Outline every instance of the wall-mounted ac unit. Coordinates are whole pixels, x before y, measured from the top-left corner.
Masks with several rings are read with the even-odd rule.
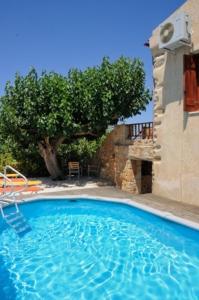
[[[190,26],[190,19],[188,15],[182,12],[175,15],[169,18],[163,23],[160,25],[159,36],[159,48],[162,49],[175,50],[175,49],[180,47],[183,45],[190,45],[191,41]]]

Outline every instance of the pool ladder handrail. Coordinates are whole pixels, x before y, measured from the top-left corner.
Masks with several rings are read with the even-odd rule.
[[[11,201],[12,203],[13,201],[16,208],[17,213],[19,211],[18,206],[16,202],[14,191],[14,185],[11,179],[6,176],[4,176],[6,175],[0,172],[0,176],[4,179],[3,188],[4,189],[5,187],[5,193],[3,189],[1,196],[0,194],[0,201],[3,200],[1,201],[5,202],[9,203],[10,202],[10,198],[12,199]],[[1,212],[3,218],[5,218],[5,215],[3,210],[3,206],[4,205],[0,204],[0,208]],[[11,185],[10,184],[11,189],[8,193],[6,190],[7,184],[8,181]],[[6,201],[6,199],[9,199],[9,201]]]
[[[6,165],[4,168],[4,174],[6,178],[8,178],[7,175],[7,171],[10,170],[16,174],[24,180],[24,186],[22,186],[21,190],[15,191],[15,195],[16,194],[20,193],[24,191],[28,188],[28,179],[21,173],[14,168],[9,165]]]
[[[0,200],[1,200],[8,203],[14,203],[16,210],[17,214],[19,211],[19,209],[16,200],[16,195],[23,192],[24,191],[28,188],[28,181],[26,177],[21,173],[14,168],[8,165],[6,165],[4,169],[4,173],[1,173],[0,171],[0,176],[4,179],[3,182],[3,188],[5,188],[5,192],[3,191],[1,196],[0,194]],[[16,191],[14,190],[14,186],[15,186],[12,179],[8,178],[7,173],[8,170],[10,170],[16,174],[24,180],[24,184],[21,189]],[[5,218],[6,217],[3,210],[3,206],[4,205],[0,204],[0,208],[2,216],[5,220]],[[7,185],[7,183],[11,184],[8,186],[12,189],[10,191],[6,191]]]
[[[3,188],[5,188],[5,192],[3,191],[1,196],[0,194],[0,200],[2,200],[0,204],[0,208],[2,216],[6,223],[12,228],[13,228],[18,236],[22,236],[28,232],[32,230],[29,224],[24,216],[20,211],[16,200],[16,195],[23,192],[28,186],[28,181],[26,177],[18,171],[12,167],[8,165],[4,168],[4,174],[0,172],[0,174],[3,179]],[[19,176],[23,178],[24,182],[24,186],[19,190],[14,190],[14,183],[12,179],[8,178],[7,173],[8,170],[10,170]],[[4,204],[8,204],[10,203],[14,203],[15,207],[15,211],[5,214],[3,208]],[[7,190],[7,183],[9,182],[10,191]]]

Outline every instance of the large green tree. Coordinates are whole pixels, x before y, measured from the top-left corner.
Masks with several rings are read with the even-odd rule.
[[[116,123],[119,117],[129,117],[137,114],[144,110],[147,104],[151,99],[150,93],[145,87],[145,74],[142,62],[136,59],[132,60],[127,58],[122,57],[111,64],[108,58],[104,58],[100,66],[88,68],[83,71],[75,69],[70,70],[67,76],[63,76],[54,72],[47,73],[45,72],[39,76],[34,68],[25,76],[16,75],[14,84],[7,83],[4,96],[1,99],[0,113],[1,121],[1,131],[5,136],[9,136],[14,142],[21,146],[21,152],[33,145],[37,146],[38,150],[45,162],[48,171],[53,178],[58,178],[62,176],[57,159],[57,148],[65,140],[67,144],[72,141],[74,137],[83,136],[94,136],[98,137],[103,134],[109,124]]]

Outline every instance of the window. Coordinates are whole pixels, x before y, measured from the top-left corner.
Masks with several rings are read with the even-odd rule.
[[[185,55],[184,58],[184,110],[188,112],[190,112],[199,111],[199,54],[195,55]]]

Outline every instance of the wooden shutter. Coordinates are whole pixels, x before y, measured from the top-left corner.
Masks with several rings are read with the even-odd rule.
[[[184,110],[188,112],[198,111],[199,109],[199,54],[195,55],[185,55],[184,58]]]

